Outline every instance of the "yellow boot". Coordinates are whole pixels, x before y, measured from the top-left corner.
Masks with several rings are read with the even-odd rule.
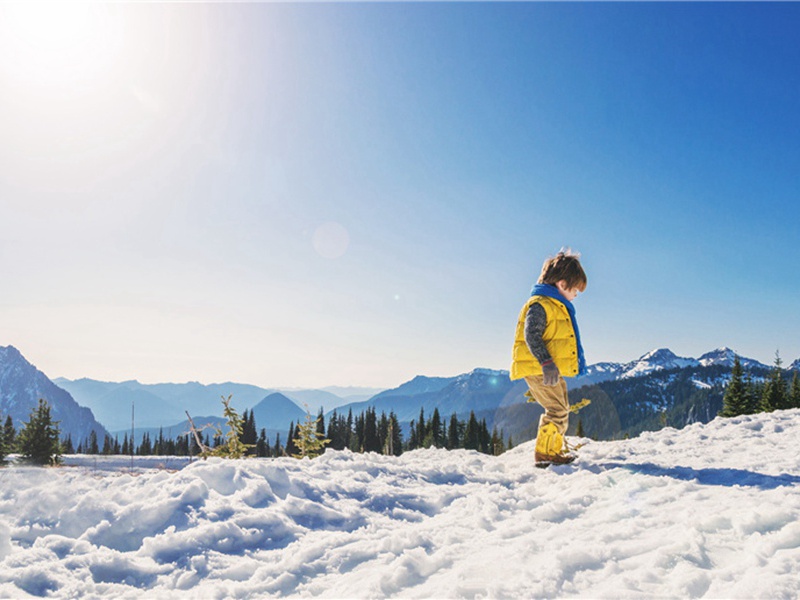
[[[536,440],[535,455],[535,463],[537,467],[545,467],[551,464],[567,464],[575,461],[575,456],[564,452],[564,442],[563,437],[558,431],[556,427],[553,423],[548,423],[539,428]]]

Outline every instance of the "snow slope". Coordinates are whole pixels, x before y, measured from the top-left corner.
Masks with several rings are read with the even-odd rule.
[[[124,473],[84,459],[84,466],[50,469],[14,467],[0,470],[0,597],[44,596],[138,598],[226,598],[312,596],[343,598],[402,597],[406,598],[543,597],[641,598],[654,597],[796,598],[800,593],[800,410],[714,421],[615,442],[588,442],[575,465],[541,470],[533,468],[530,442],[496,458],[467,451],[419,450],[398,458],[333,451],[314,461],[293,459],[195,462],[180,470],[142,469]]]

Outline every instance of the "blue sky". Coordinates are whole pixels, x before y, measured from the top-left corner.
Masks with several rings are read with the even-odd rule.
[[[50,376],[146,381],[241,381],[267,386],[397,385],[416,375],[450,376],[479,367],[508,368],[514,323],[545,258],[567,245],[582,253],[590,284],[576,302],[588,362],[631,360],[658,346],[692,357],[722,345],[770,364],[777,349],[787,364],[800,356],[800,320],[796,205],[800,188],[800,39],[800,5],[793,3],[662,3],[212,4],[158,4],[0,5],[0,281],[0,345],[14,345]]]

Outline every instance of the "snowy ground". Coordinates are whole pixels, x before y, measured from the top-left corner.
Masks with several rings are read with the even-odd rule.
[[[418,450],[397,458],[332,451],[313,461],[293,459],[195,462],[177,471],[178,465],[127,472],[101,469],[101,462],[62,469],[12,468],[0,470],[0,597],[231,598],[284,596],[446,598],[520,598],[543,597],[640,598],[645,597],[798,598],[800,590],[800,411],[786,411],[664,431],[621,442],[591,442],[582,449],[580,463],[541,471],[532,466],[533,447],[528,443],[498,458],[465,451]]]

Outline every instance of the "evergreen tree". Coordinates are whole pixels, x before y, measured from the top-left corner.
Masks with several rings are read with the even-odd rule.
[[[317,433],[321,435],[324,439],[325,435],[325,426],[324,411],[323,407],[320,407],[317,418]]]
[[[502,435],[498,434],[496,427],[493,427],[491,438],[491,454],[495,456],[499,456],[503,453],[505,449],[502,438]]]
[[[114,442],[110,435],[105,434],[104,439],[103,446],[101,451],[103,455],[110,455],[114,453]]]
[[[330,440],[326,439],[318,430],[317,425],[317,419],[312,418],[311,414],[307,412],[305,422],[298,426],[298,434],[294,441],[294,445],[299,450],[293,456],[298,459],[306,457],[313,458],[320,455],[325,446]]]
[[[438,407],[434,409],[429,428],[430,430],[430,436],[432,444],[437,448],[441,448],[445,447],[445,435],[443,426]]]
[[[782,361],[777,351],[774,365],[769,378],[765,386],[761,401],[762,411],[769,412],[784,409],[789,407],[787,386],[783,376]]]
[[[329,447],[330,447],[336,450],[343,450],[346,445],[346,439],[342,434],[344,428],[340,422],[340,417],[335,409],[334,409],[329,418],[326,437],[331,440]]]
[[[470,450],[479,450],[481,445],[481,438],[480,425],[477,420],[473,411],[471,411],[469,419],[467,423],[464,438],[463,448]]]
[[[358,445],[355,436],[354,425],[354,421],[352,413],[352,408],[348,412],[345,431],[347,441],[345,445],[351,450],[358,450]]]
[[[388,437],[390,424],[387,416],[385,412],[382,412],[380,417],[378,420],[378,439],[380,446],[380,450],[384,455],[391,454],[387,451],[388,445]]]
[[[760,397],[761,395],[757,389],[751,374],[747,372],[744,379],[743,392],[745,400],[745,414],[754,414],[760,411]]]
[[[272,451],[272,457],[280,457],[285,454],[285,450],[281,444],[280,433],[276,433],[276,441]]]
[[[748,408],[748,403],[743,378],[743,369],[738,355],[736,355],[732,369],[731,378],[725,390],[723,398],[723,407],[719,414],[721,417],[732,417],[747,414]]]
[[[289,456],[293,456],[298,453],[298,449],[296,445],[294,439],[298,436],[299,432],[293,421],[290,424],[290,426],[287,438],[287,442],[284,450],[285,454]]]
[[[378,434],[377,419],[375,407],[371,407],[366,410],[364,414],[364,431],[363,448],[364,452],[380,452],[382,447]]]
[[[800,379],[796,370],[793,375],[790,391],[790,404],[789,402],[791,408],[800,408]]]
[[[89,437],[85,446],[85,452],[88,454],[95,455],[99,454],[99,448],[96,430],[92,430],[89,435]]]
[[[6,456],[10,453],[10,449],[8,447],[6,443],[5,435],[3,430],[0,430],[0,465],[6,464],[5,463]]]
[[[262,428],[256,443],[256,449],[255,447],[257,457],[268,457],[270,448],[269,449],[269,444],[265,428]]]
[[[460,425],[455,411],[451,416],[447,434],[446,448],[450,450],[459,448],[461,444],[460,439]]]
[[[141,456],[147,456],[152,455],[152,445],[149,433],[145,432],[142,437],[142,441],[139,446],[136,453]]]
[[[16,431],[14,427],[12,418],[9,414],[6,418],[2,433],[3,439],[6,445],[6,450],[9,454],[15,451],[16,443]]]
[[[388,454],[396,456],[400,456],[403,450],[401,426],[395,413],[391,410],[389,417],[389,424],[387,436]]]
[[[581,438],[586,436],[585,435],[585,434],[581,419],[579,419],[578,422],[576,430],[576,436]]]
[[[407,449],[411,451],[416,449],[420,446],[421,442],[418,438],[418,429],[416,426],[416,421],[412,419],[410,423],[410,430],[409,437],[407,445]]]
[[[62,455],[70,455],[76,453],[74,448],[72,439],[69,433],[66,438],[62,444]]]
[[[487,424],[485,419],[482,419],[479,424],[479,451],[486,454],[492,454],[491,445],[491,436],[488,430]]]
[[[419,419],[416,424],[417,429],[416,433],[417,447],[425,447],[426,436],[427,432],[427,427],[424,411],[424,407],[420,407],[420,412]],[[430,444],[430,441],[427,442]]]
[[[247,447],[246,455],[257,455],[257,447],[258,435],[253,410],[249,411],[245,410],[242,416],[242,432],[240,438],[241,443]]]
[[[60,463],[61,451],[60,437],[58,422],[52,420],[49,405],[45,400],[39,399],[37,408],[33,409],[28,422],[24,423],[17,440],[19,451],[24,461],[39,465],[51,465]]]

